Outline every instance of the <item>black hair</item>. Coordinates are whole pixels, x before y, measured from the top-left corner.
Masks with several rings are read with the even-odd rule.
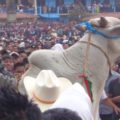
[[[81,117],[79,117],[77,113],[71,110],[63,108],[53,108],[55,109],[50,109],[44,112],[43,112],[42,116],[42,120],[82,120]]]
[[[23,66],[24,68],[24,62],[19,62],[14,65],[14,70],[16,70],[16,68]]]
[[[8,55],[9,54],[7,50],[5,49],[4,49],[0,51],[0,53],[3,57],[3,55]]]
[[[29,63],[28,60],[28,58],[24,58],[23,61],[23,63],[24,65]]]
[[[23,48],[19,48],[18,51],[19,54],[24,53],[26,53],[24,49]]]
[[[7,86],[5,87],[1,87],[0,90],[0,120],[41,120],[41,112],[39,108],[38,109],[37,105],[32,102],[33,101],[28,100],[28,97],[25,95],[20,94],[19,92],[15,91],[16,90]]]
[[[15,53],[12,53],[11,56],[13,59],[18,59],[19,57],[20,56]]]
[[[118,65],[120,69],[120,61],[118,64]]]
[[[2,56],[2,59],[3,61],[7,59],[12,59],[12,57],[8,54],[6,54]]]

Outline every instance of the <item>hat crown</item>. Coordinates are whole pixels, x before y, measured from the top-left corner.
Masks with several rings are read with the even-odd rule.
[[[53,71],[49,70],[42,70],[39,74],[36,79],[34,90],[34,92],[35,96],[41,100],[41,101],[50,102],[54,102],[57,98],[59,94],[60,90],[60,82],[58,78],[56,76]]]
[[[60,86],[60,82],[56,75],[55,75],[53,71],[49,70],[42,70],[39,74],[36,79],[36,84],[38,84],[38,86],[41,86],[49,88],[55,87],[59,87]]]

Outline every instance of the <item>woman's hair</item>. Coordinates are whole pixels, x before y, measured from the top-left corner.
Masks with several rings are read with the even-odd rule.
[[[8,87],[4,87],[0,88],[0,120],[41,120],[41,112],[39,108],[38,108],[36,104],[33,104],[33,102],[28,100],[28,97],[25,95],[23,95],[16,91],[14,89],[7,86]]]

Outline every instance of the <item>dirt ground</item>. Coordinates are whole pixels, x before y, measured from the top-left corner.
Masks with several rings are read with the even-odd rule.
[[[20,21],[24,20],[29,21],[33,20],[37,17],[35,15],[22,13],[17,13],[16,16],[16,21]],[[7,22],[8,21],[7,16],[8,15],[4,13],[0,13],[0,22]]]

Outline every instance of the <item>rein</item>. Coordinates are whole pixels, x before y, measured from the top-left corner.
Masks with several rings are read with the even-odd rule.
[[[89,53],[90,47],[91,45],[100,50],[104,55],[106,57],[109,68],[109,72],[111,73],[110,69],[111,67],[111,63],[109,58],[107,54],[102,48],[97,45],[92,43],[91,41],[91,37],[92,33],[90,32],[88,37],[88,41],[78,41],[81,43],[87,44],[87,46],[85,54],[85,59],[83,65],[83,72],[80,76],[82,79],[83,77],[84,83],[85,85],[89,96],[91,99],[92,102],[93,100],[92,96],[91,85],[93,83],[91,83],[87,74],[88,60]]]
[[[78,77],[81,77],[84,81],[88,94],[91,100],[92,101],[93,101],[92,97],[92,93],[91,89],[90,85],[91,87],[91,83],[88,78],[87,71],[88,63],[88,59],[90,46],[91,41],[90,43],[91,39],[91,34],[93,33],[89,33],[88,40],[88,42],[86,42],[87,46],[85,54],[85,59],[83,65],[83,73]]]
[[[111,68],[110,70],[111,66],[111,63],[109,58],[106,52],[100,47],[92,43],[88,40],[88,42],[86,41],[78,41],[81,43],[87,44],[87,46],[85,60],[83,67],[83,74],[80,75],[81,78],[83,78],[85,84],[88,94],[91,99],[91,101],[93,101],[92,94],[92,90],[91,89],[92,83],[90,81],[86,71],[87,70],[88,58],[88,53],[90,46],[89,48],[87,47],[91,45],[99,49],[104,55],[106,57],[109,68],[109,72],[111,75]]]
[[[78,41],[85,44],[87,44],[86,52],[85,55],[85,59],[83,65],[83,71],[82,75],[79,76],[82,77],[86,86],[87,91],[92,101],[92,94],[91,90],[90,85],[91,84],[87,74],[87,70],[88,60],[89,50],[91,45],[99,49],[104,55],[106,57],[109,68],[109,72],[111,73],[110,67],[111,69],[111,63],[109,57],[105,51],[100,47],[97,45],[92,43],[91,40],[91,34],[95,34],[100,35],[108,39],[115,39],[120,38],[120,37],[119,35],[115,36],[111,36],[107,35],[104,33],[100,31],[95,28],[94,27],[90,22],[83,22],[74,26],[77,28],[80,27],[85,31],[87,30],[88,33],[89,31],[88,41]]]

